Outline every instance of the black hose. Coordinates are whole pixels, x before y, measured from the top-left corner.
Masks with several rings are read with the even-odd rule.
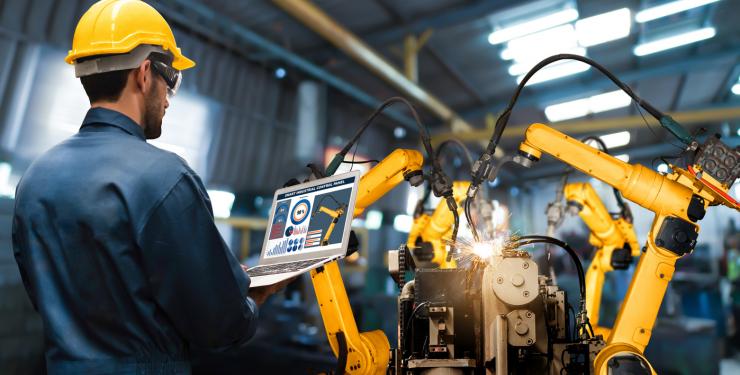
[[[533,75],[546,66],[557,61],[564,60],[576,60],[587,64],[597,69],[634,100],[639,105],[642,107],[655,118],[659,120],[665,115],[634,93],[630,87],[617,78],[614,74],[598,63],[593,60],[583,56],[572,54],[558,54],[547,58],[535,65],[523,78],[519,84],[507,107],[502,113],[497,120],[495,128],[486,152],[492,155],[502,136],[505,127],[517,100],[527,82],[531,79]]]
[[[437,146],[435,158],[438,159],[447,145],[456,145],[462,152],[469,166],[472,167],[473,161],[471,154],[468,148],[460,141],[456,139],[449,139],[442,142]]]
[[[585,301],[586,296],[585,273],[580,259],[574,249],[573,249],[566,243],[558,239],[552,237],[537,235],[528,235],[526,236],[519,237],[513,245],[519,247],[531,244],[542,243],[552,244],[562,248],[567,252],[572,259],[577,271],[579,282],[579,289],[581,297],[581,301]]]
[[[334,158],[344,160],[344,158],[365,131],[378,115],[391,105],[399,102],[405,104],[411,113],[420,132],[420,137],[428,158],[431,162],[432,166],[432,174],[430,182],[436,195],[448,198],[452,196],[452,190],[451,181],[444,173],[434,151],[429,134],[428,129],[423,125],[417,112],[411,103],[403,97],[391,97],[383,102],[364,122],[352,138],[339,153]],[[459,224],[453,230],[452,244],[456,241],[456,237]],[[452,211],[457,216],[456,204],[453,199],[452,203],[456,207]],[[333,170],[328,172],[333,175]]]
[[[632,224],[633,220],[631,211],[628,206],[625,202],[620,191],[617,188],[613,187],[613,192],[618,206],[620,210],[619,215],[628,222]],[[580,140],[583,142],[591,141],[595,142],[600,150],[609,155],[611,155],[609,149],[600,137],[589,136]]]

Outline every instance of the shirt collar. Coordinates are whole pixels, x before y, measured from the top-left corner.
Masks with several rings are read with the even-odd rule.
[[[142,140],[146,140],[144,131],[137,123],[127,116],[117,111],[104,108],[97,107],[89,109],[82,123],[82,128],[90,124],[105,125],[113,126],[121,129],[128,133],[141,139]]]

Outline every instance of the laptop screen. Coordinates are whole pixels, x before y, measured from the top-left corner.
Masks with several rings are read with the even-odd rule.
[[[325,256],[342,254],[346,250],[353,213],[359,175],[355,173],[348,173],[289,187],[276,192],[261,258],[264,263],[276,263],[301,259],[309,259]]]

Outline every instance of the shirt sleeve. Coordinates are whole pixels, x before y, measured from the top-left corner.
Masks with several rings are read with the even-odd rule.
[[[142,262],[156,301],[165,312],[183,338],[193,347],[224,350],[240,346],[250,339],[256,331],[257,307],[254,301],[247,296],[250,280],[223,240],[214,223],[210,201],[199,179],[195,176],[185,174],[152,212],[138,237],[142,253]]]

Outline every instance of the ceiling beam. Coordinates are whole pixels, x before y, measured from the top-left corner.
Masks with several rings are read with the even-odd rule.
[[[374,109],[380,105],[381,101],[359,88],[309,61],[263,37],[242,25],[198,2],[193,0],[154,0],[153,5],[169,19],[185,28],[215,41],[234,41],[223,43],[243,55],[249,55],[249,48],[254,48],[265,51],[295,68],[301,71],[308,76],[321,81],[360,103]],[[415,133],[418,131],[415,121],[409,117],[393,109],[389,109],[383,113]]]
[[[454,132],[465,131],[473,128],[447,105],[434,95],[408,78],[379,53],[328,15],[320,8],[308,0],[272,0],[273,3],[298,20],[305,26],[329,41],[376,76],[384,80],[405,97],[424,107],[439,119]]]

